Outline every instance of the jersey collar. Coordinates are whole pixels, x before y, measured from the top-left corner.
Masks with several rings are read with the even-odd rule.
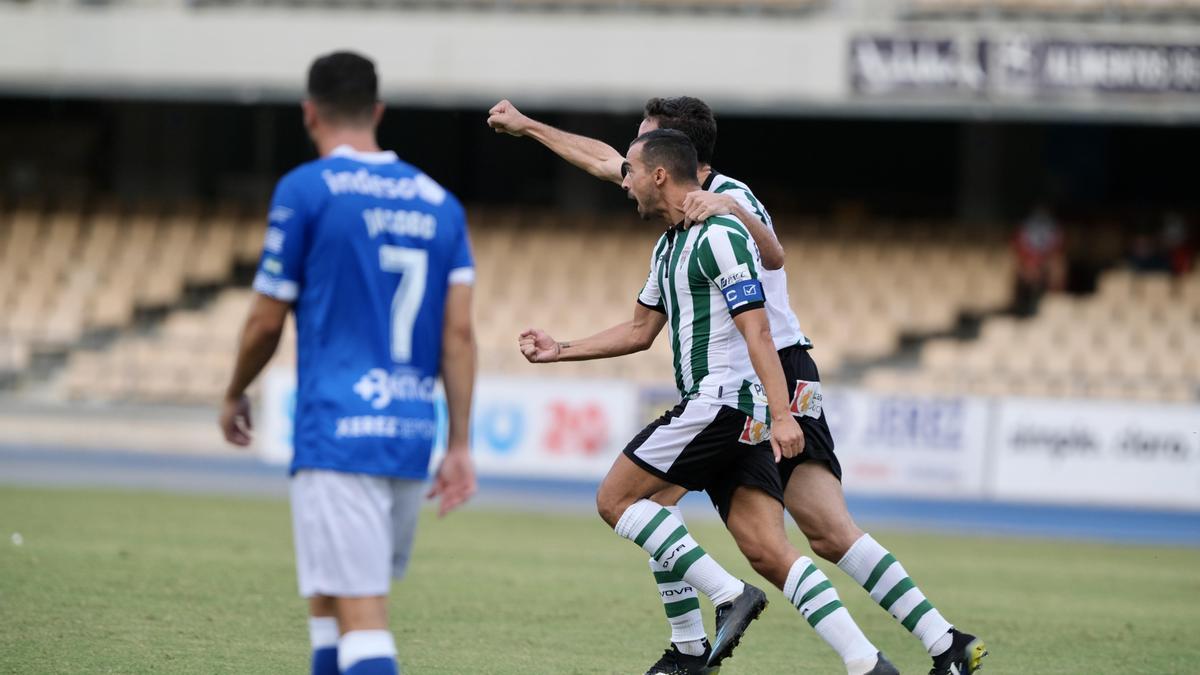
[[[702,185],[702,190],[709,191],[718,173],[714,168],[710,167],[709,173]]]
[[[371,164],[386,164],[399,161],[398,157],[394,151],[364,152],[356,150],[349,145],[339,145],[331,151],[330,156],[347,158],[364,163]]]

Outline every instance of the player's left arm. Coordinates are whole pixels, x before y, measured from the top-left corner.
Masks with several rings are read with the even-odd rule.
[[[687,195],[683,204],[686,220],[691,223],[703,222],[713,216],[732,215],[738,218],[746,227],[759,250],[764,269],[775,270],[784,267],[785,257],[784,250],[769,223],[765,211],[759,206],[755,206],[740,188],[720,193],[714,193],[703,190],[696,190]]]
[[[227,441],[236,445],[245,446],[251,442],[252,424],[249,401],[244,392],[270,361],[277,348],[291,307],[290,303],[257,293],[242,329],[234,370],[223,400],[220,418],[220,425]]]
[[[478,489],[469,446],[469,422],[476,371],[477,349],[471,313],[472,285],[465,283],[454,283],[449,286],[445,310],[441,372],[447,403],[448,430],[447,450],[436,473],[428,498],[440,497],[439,516],[443,516],[467,501]]]
[[[791,413],[787,393],[786,379],[771,335],[769,321],[765,309],[760,307],[733,315],[734,323],[744,337],[752,364],[765,392],[771,417],[771,439],[777,462],[780,457],[794,457],[803,451],[805,443],[804,435]]]
[[[440,497],[439,516],[443,516],[467,501],[478,490],[469,444],[469,430],[471,407],[477,367],[477,347],[471,309],[475,271],[464,214],[456,202],[456,218],[462,226],[457,229],[449,273],[444,281],[448,284],[444,311],[440,370],[447,402],[448,432],[446,453],[437,470],[427,498]]]
[[[744,338],[752,364],[766,395],[772,423],[772,446],[778,462],[780,456],[793,457],[803,451],[804,437],[790,412],[786,381],[773,340],[765,307],[766,298],[749,243],[743,234],[722,226],[711,226],[700,240],[698,253],[701,271],[720,292],[737,328]]]

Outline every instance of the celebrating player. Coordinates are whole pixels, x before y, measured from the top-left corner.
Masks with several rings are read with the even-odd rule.
[[[671,225],[655,245],[649,275],[635,306],[634,319],[580,341],[558,342],[542,331],[531,328],[520,336],[521,351],[534,363],[614,357],[646,349],[668,321],[675,360],[675,380],[682,402],[631,440],[604,480],[596,497],[601,516],[622,536],[634,541],[652,554],[651,567],[660,583],[700,589],[717,605],[717,633],[710,648],[700,629],[699,653],[691,655],[669,650],[651,672],[708,672],[727,656],[767,602],[763,592],[732,577],[699,548],[676,513],[647,498],[673,485],[707,491],[735,539],[755,570],[797,601],[797,607],[846,661],[851,672],[885,674],[897,672],[859,630],[824,576],[787,541],[782,514],[783,491],[775,463],[803,452],[803,434],[787,407],[784,375],[771,340],[756,251],[745,228],[734,218],[714,217],[685,229],[683,200],[698,187],[696,150],[684,133],[666,129],[650,131],[635,140],[622,167],[623,185],[644,219],[660,219]],[[764,441],[767,413],[762,403],[770,405],[770,439]],[[681,611],[699,613],[695,596]]]
[[[778,464],[787,509],[818,555],[836,564],[866,590],[875,601],[920,640],[933,659],[932,675],[966,675],[978,669],[986,650],[982,640],[954,628],[923,595],[894,556],[856,525],[846,506],[841,484],[841,470],[822,408],[819,373],[809,353],[813,343],[804,335],[789,302],[783,252],[766,209],[745,184],[716,172],[711,165],[717,134],[716,122],[709,107],[697,98],[682,97],[647,101],[638,134],[660,128],[676,129],[686,134],[696,146],[700,166],[697,177],[702,189],[688,194],[682,206],[688,222],[701,222],[711,216],[733,214],[743,222],[762,254],[764,270],[761,274],[773,339],[792,395],[791,408],[805,434],[805,452]],[[527,117],[505,99],[489,110],[488,124],[498,132],[534,138],[567,161],[601,179],[621,185],[623,158],[617,150],[598,140],[564,132]],[[685,672],[686,656],[700,651],[704,634],[698,611],[679,612],[680,603],[696,600],[678,580],[656,574],[672,631],[672,647],[651,673]],[[653,498],[673,510],[685,491],[672,486]]]
[[[250,410],[244,391],[274,354],[289,308],[295,308],[298,337],[298,382],[291,476],[291,500],[300,594],[309,601],[313,675],[369,675],[397,673],[395,641],[388,629],[387,600],[391,578],[401,578],[407,566],[435,435],[434,387],[439,373],[444,381],[449,413],[448,446],[428,497],[440,496],[441,515],[464,503],[476,490],[467,432],[475,369],[475,345],[470,313],[474,272],[463,209],[455,198],[425,174],[377,147],[375,130],[382,115],[374,63],[355,53],[338,52],[316,59],[308,74],[308,99],[303,104],[304,123],[321,157],[286,174],[275,190],[260,267],[253,285],[257,295],[243,331],[235,368],[219,420],[227,441],[241,446],[250,443]]]

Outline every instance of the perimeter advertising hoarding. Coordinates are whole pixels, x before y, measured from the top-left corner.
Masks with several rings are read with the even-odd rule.
[[[1073,401],[1026,399],[1004,399],[998,407],[994,447],[992,495],[998,499],[1200,508],[1200,406],[1098,401]]]
[[[480,377],[475,390],[472,421],[472,450],[479,475],[537,478],[598,479],[604,476],[616,456],[637,430],[638,389],[633,385],[619,381]],[[259,454],[269,462],[283,464],[290,462],[295,391],[294,370],[276,369],[269,372],[264,382],[262,405],[262,424],[258,441]],[[439,431],[438,438],[445,439],[446,411],[444,396],[439,389],[436,399]],[[435,457],[441,450],[441,439]]]
[[[982,498],[989,406],[984,398],[884,395],[849,389],[831,390],[825,395],[825,410],[835,441],[837,453],[843,468],[843,482],[848,492],[958,499]]]

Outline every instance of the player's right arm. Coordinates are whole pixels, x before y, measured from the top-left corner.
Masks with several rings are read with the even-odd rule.
[[[614,326],[583,339],[559,342],[540,329],[529,329],[520,334],[519,343],[523,355],[530,363],[549,363],[559,361],[578,361],[617,357],[649,349],[667,321],[665,314],[638,303],[635,307],[633,319]]]
[[[250,404],[245,394],[246,389],[268,364],[278,345],[288,313],[298,297],[303,278],[310,212],[305,191],[293,172],[279,182],[272,200],[263,250],[253,287],[257,294],[242,329],[234,369],[222,403],[219,424],[227,441],[243,447],[251,442]]]
[[[525,136],[535,139],[566,161],[598,178],[620,185],[622,181],[621,169],[624,159],[620,152],[602,141],[562,131],[524,115],[509,100],[502,100],[490,109],[487,123],[498,133],[505,133],[515,136]]]

